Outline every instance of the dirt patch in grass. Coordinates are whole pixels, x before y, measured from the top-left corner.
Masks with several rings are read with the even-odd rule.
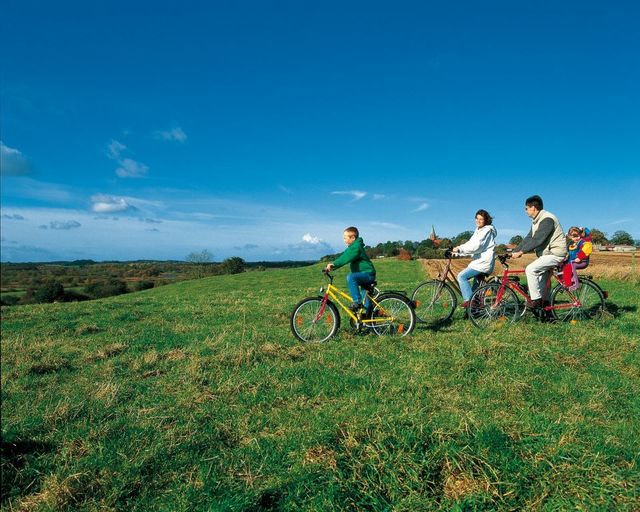
[[[457,501],[463,499],[468,496],[479,493],[489,493],[491,490],[491,485],[488,481],[476,478],[463,471],[452,463],[449,459],[445,459],[442,469],[443,483],[443,494],[448,500]]]
[[[316,446],[308,449],[305,453],[303,459],[303,465],[313,464],[314,465],[318,465],[335,470],[337,466],[336,459],[336,453],[335,451],[324,446]]]

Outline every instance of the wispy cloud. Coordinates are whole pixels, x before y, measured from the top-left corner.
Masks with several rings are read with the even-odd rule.
[[[2,261],[12,261],[17,262],[34,261],[50,261],[62,259],[58,253],[55,253],[47,249],[30,245],[21,244],[16,246],[12,246],[2,245]]]
[[[3,197],[7,194],[16,197],[34,199],[40,201],[62,203],[69,203],[76,199],[71,187],[55,183],[38,181],[25,176],[19,177],[19,176],[14,179],[10,180],[3,184]]]
[[[22,215],[16,214],[2,214],[1,218],[11,220],[25,220],[25,219]]]
[[[44,225],[38,226],[42,229],[63,230],[69,230],[81,227],[80,223],[74,220],[69,221],[51,221],[48,226]]]
[[[7,176],[22,176],[31,173],[31,165],[27,158],[19,150],[7,146],[0,140],[0,166],[1,174]]]
[[[397,224],[386,222],[373,221],[369,223],[371,226],[383,228],[388,229],[405,229],[404,227],[398,224]]]
[[[157,131],[153,133],[153,138],[160,140],[182,142],[180,143],[187,141],[187,136],[183,130],[179,127],[175,127],[171,129],[163,131]]]
[[[423,211],[429,208],[430,205],[428,203],[424,202],[420,204],[416,209],[412,210],[413,213]]]
[[[116,140],[112,140],[107,147],[107,154],[110,159],[117,161],[119,166],[116,170],[116,175],[122,178],[138,178],[143,177],[147,174],[149,167],[142,163],[130,158],[124,158],[123,155],[127,148],[125,145]]]
[[[108,213],[121,212],[135,208],[132,205],[128,203],[126,199],[122,197],[118,197],[102,194],[97,194],[91,197],[92,204],[91,209],[93,212],[100,213]]]
[[[633,219],[631,218],[622,218],[624,219],[620,219],[610,222],[609,225],[615,225],[624,224],[628,223],[633,222]]]
[[[380,200],[385,198],[385,195],[383,194],[373,194],[373,199],[376,200]]]
[[[247,251],[254,250],[259,248],[259,245],[255,244],[251,244],[249,243],[242,246],[236,246],[232,247],[236,250],[241,251]]]
[[[354,201],[357,201],[363,199],[367,194],[366,192],[357,190],[354,190],[350,191],[334,191],[330,193],[333,195],[348,195],[352,196]]]
[[[107,148],[107,153],[110,159],[116,160],[120,160],[122,153],[128,148],[123,144],[116,140],[112,140],[109,144]]]
[[[293,191],[289,188],[282,185],[279,185],[279,189],[283,192],[287,194],[293,194]]]

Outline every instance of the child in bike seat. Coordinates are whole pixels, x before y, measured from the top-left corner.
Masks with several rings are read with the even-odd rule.
[[[566,262],[563,267],[563,281],[569,290],[574,290],[579,287],[579,283],[576,270],[586,268],[589,263],[589,257],[592,251],[592,244],[590,232],[589,228],[571,227],[568,232],[569,243],[568,248],[569,254]]]
[[[376,275],[376,271],[370,259],[366,254],[363,240],[359,235],[359,230],[355,227],[347,227],[343,233],[343,239],[348,248],[333,262],[327,265],[325,270],[330,271],[341,267],[349,263],[351,272],[347,276],[347,284],[353,301],[351,305],[351,309],[356,311],[362,307],[369,309],[370,305],[368,300],[363,305],[361,287],[365,288],[375,282]]]

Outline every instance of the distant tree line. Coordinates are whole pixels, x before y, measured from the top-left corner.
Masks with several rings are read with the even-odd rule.
[[[1,305],[81,301],[107,297],[151,288],[182,280],[198,278],[213,275],[233,274],[244,272],[248,265],[239,257],[230,257],[219,263],[209,261],[167,262],[117,262],[97,263],[90,260],[44,264],[27,263],[21,264],[2,263],[2,292]],[[257,266],[253,266],[257,270],[261,269]]]
[[[372,246],[365,246],[365,251],[370,258],[387,257],[392,257],[396,256],[405,259],[415,258],[434,259],[442,258],[445,250],[462,244],[471,238],[473,231],[464,231],[451,238],[446,237],[439,240],[437,246],[431,238],[420,241],[389,241]],[[635,239],[625,231],[617,231],[612,235],[611,239],[607,239],[606,233],[594,228],[591,232],[593,243],[597,245],[633,245],[640,246],[640,241]],[[519,234],[511,238],[508,245],[517,245],[524,239]],[[340,254],[339,253],[322,256],[322,261],[332,261]],[[507,244],[499,244],[498,251],[507,249]]]

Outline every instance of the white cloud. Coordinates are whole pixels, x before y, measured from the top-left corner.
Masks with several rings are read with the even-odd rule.
[[[103,194],[97,194],[91,197],[92,204],[91,208],[93,212],[100,213],[110,213],[126,211],[133,208],[124,198],[111,196]]]
[[[429,204],[425,202],[425,203],[420,204],[417,208],[412,211],[414,212],[418,212],[423,211],[429,208],[430,205]]]
[[[120,177],[126,178],[133,177],[142,177],[146,175],[149,168],[146,165],[129,158],[126,158],[119,161],[120,167],[116,170],[116,174]]]
[[[187,140],[187,136],[181,127],[176,127],[166,131],[156,131],[153,136],[157,139],[169,141],[185,142]]]
[[[302,241],[315,245],[321,243],[321,239],[317,237],[312,236],[309,232],[302,237]]]
[[[353,196],[353,200],[356,201],[360,200],[366,196],[367,194],[366,192],[357,190],[352,190],[354,191],[334,191],[330,193],[333,195],[349,195]]]
[[[0,140],[0,171],[2,175],[9,176],[20,176],[28,174],[31,172],[31,165],[25,156],[18,150],[7,146]]]

